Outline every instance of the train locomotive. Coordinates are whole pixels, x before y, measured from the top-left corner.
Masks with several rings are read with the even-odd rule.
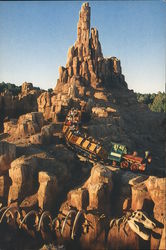
[[[108,155],[108,158],[111,162],[113,166],[118,166],[123,169],[128,169],[132,171],[142,171],[144,172],[147,168],[148,164],[152,163],[151,162],[151,157],[148,151],[145,152],[145,156],[144,158],[139,156],[137,156],[137,152],[132,153],[134,154],[129,154],[126,146],[124,145],[111,142],[111,150]]]
[[[113,142],[111,142],[111,149],[108,153],[100,143],[95,141],[93,137],[87,137],[87,135],[80,132],[81,118],[81,111],[77,109],[72,108],[69,112],[64,123],[62,131],[67,145],[76,152],[92,160],[101,162],[106,164],[110,164],[114,167],[119,167],[123,169],[134,171],[142,171],[142,172],[146,171],[148,165],[151,161],[151,157],[148,151],[145,152],[145,158],[138,156],[137,157],[137,153],[129,154],[126,146],[124,145]]]

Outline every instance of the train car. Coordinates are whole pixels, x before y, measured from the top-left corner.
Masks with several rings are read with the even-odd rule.
[[[92,138],[85,136],[85,134],[81,134],[79,130],[79,128],[81,120],[81,111],[77,109],[71,109],[68,113],[68,114],[64,123],[62,131],[64,135],[66,142],[66,144],[76,152],[90,159],[102,162],[111,164],[113,166],[119,167],[123,169],[127,169],[133,171],[145,171],[147,167],[147,165],[151,162],[151,158],[149,155],[148,150],[145,154],[145,158],[137,156],[136,152],[132,153],[134,154],[129,154],[126,146],[118,143],[111,142],[111,149],[109,153],[97,142]]]
[[[124,145],[112,142],[111,143],[111,150],[108,155],[108,159],[112,164],[113,166],[117,165],[121,165],[120,164],[123,154],[127,154],[127,147]]]
[[[83,137],[84,136],[78,136],[78,139],[74,138],[74,136],[72,136],[70,140],[71,143],[74,144],[75,148],[79,150],[78,151],[83,153],[86,156],[91,159],[100,161],[104,160],[103,161],[107,159],[107,153],[100,144],[93,141],[91,141],[91,139]]]
[[[72,127],[65,125],[63,127],[63,133],[65,137],[67,145],[78,153],[82,154],[84,156],[94,160],[102,161],[106,160],[108,156],[107,153],[100,144],[96,142],[92,139],[90,138],[86,138],[86,136],[82,134],[77,130],[72,130]]]

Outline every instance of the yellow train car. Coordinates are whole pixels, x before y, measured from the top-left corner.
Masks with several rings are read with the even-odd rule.
[[[70,130],[70,127],[64,127],[63,130],[67,144],[76,150],[76,152],[80,153],[87,157],[91,159],[98,160],[106,160],[108,156],[107,153],[99,143],[93,142],[89,139],[84,137],[84,135],[77,135],[78,131],[74,131]]]
[[[69,126],[65,125],[63,125],[62,132],[64,135],[66,133],[69,128]]]
[[[72,115],[74,114],[74,110],[71,112],[70,110],[63,126],[63,127],[62,131],[66,141],[66,144],[76,151],[77,152],[91,159],[98,160],[105,160],[108,158],[108,154],[107,153],[104,149],[99,143],[94,141],[93,139],[87,138],[86,137],[84,134],[80,134],[79,130],[78,130],[77,126],[73,125],[73,123],[76,123],[76,119],[79,123],[80,122],[81,116],[81,112],[79,111],[76,112],[76,115]]]

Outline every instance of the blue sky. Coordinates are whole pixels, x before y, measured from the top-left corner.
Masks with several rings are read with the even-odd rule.
[[[83,1],[24,1],[16,1],[9,2],[5,1],[0,3],[0,81],[10,82],[19,85],[25,81],[34,83],[34,85],[46,89],[55,87],[58,76],[58,67],[66,64],[67,54],[68,48],[73,45],[76,39],[78,16]],[[129,88],[135,91],[144,93],[164,91],[166,58],[166,1],[90,1],[91,11],[91,26],[97,28],[99,32],[99,38],[102,46],[102,50],[105,57],[116,56],[121,60],[122,71],[128,84]]]

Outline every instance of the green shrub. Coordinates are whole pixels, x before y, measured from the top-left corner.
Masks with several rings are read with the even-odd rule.
[[[136,93],[138,102],[146,104],[150,109],[151,111],[156,112],[166,112],[166,93],[162,92],[164,93],[158,92],[157,94],[153,93],[154,94],[146,94]]]
[[[0,82],[0,93],[4,92],[5,90],[9,90],[12,94],[12,95],[16,96],[17,95],[21,92],[21,86],[17,86],[14,84],[2,82],[1,84]]]

